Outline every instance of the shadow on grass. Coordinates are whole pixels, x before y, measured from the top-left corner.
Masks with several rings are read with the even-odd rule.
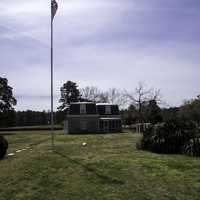
[[[45,138],[45,139],[38,141],[34,142],[36,143],[31,143],[30,146],[36,146],[46,142],[50,140],[50,138]]]
[[[32,148],[34,148],[36,146],[46,142],[50,140],[49,138],[45,138],[45,139],[38,141],[37,141],[33,143],[25,145],[28,146]],[[8,158],[12,158],[7,155],[5,155],[5,157],[1,159],[0,158],[0,162],[2,160],[7,160]],[[12,151],[14,152],[17,150]],[[23,146],[22,148],[24,148]],[[18,149],[19,149],[19,148],[18,147]]]
[[[102,174],[96,170],[96,169],[84,164],[77,160],[71,158],[62,153],[57,151],[58,150],[53,151],[58,155],[62,157],[67,159],[68,160],[73,164],[79,165],[80,166],[87,172],[93,173],[96,177],[98,177],[103,183],[108,184],[112,184],[121,185],[125,184],[124,182],[115,178]]]

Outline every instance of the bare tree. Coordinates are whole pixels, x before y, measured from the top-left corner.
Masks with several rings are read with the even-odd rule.
[[[135,106],[137,109],[139,117],[139,121],[142,122],[144,121],[143,110],[142,111],[144,104],[145,106],[148,102],[153,100],[158,103],[162,101],[161,100],[160,90],[155,89],[153,88],[147,89],[145,88],[145,84],[143,82],[139,82],[138,86],[136,87],[134,92],[128,92],[126,89],[124,92],[124,96],[128,98],[129,99],[129,103]]]
[[[87,87],[80,89],[81,97],[81,98],[86,100],[88,101],[99,102],[108,103],[108,93],[103,91],[102,91],[96,87],[94,86],[87,86]]]
[[[108,97],[108,93],[107,92],[103,92],[103,90],[99,95],[97,103],[98,102],[105,103],[109,103]]]
[[[106,91],[103,91],[98,88],[94,86],[87,86],[87,87],[80,89],[81,97],[83,99],[89,101],[105,103],[110,103],[119,105],[121,107],[125,107],[124,105],[128,102],[128,98],[126,97],[122,91],[116,88],[111,88]]]
[[[118,99],[120,94],[118,89],[114,88],[110,88],[107,92],[108,96],[108,100],[109,102],[114,104],[114,102],[115,104]]]
[[[153,100],[157,102],[157,104],[161,104],[165,102],[162,101],[162,96],[160,90],[160,89],[151,88],[150,91],[148,99],[148,101]]]
[[[107,91],[108,99],[109,103],[116,104],[120,106],[121,107],[125,107],[125,103],[126,104],[128,99],[127,98],[123,93],[122,91],[116,88],[111,88]]]
[[[87,87],[80,89],[81,97],[84,99],[88,99],[86,100],[97,102],[100,94],[101,92],[97,87],[91,86],[92,87],[87,86]]]

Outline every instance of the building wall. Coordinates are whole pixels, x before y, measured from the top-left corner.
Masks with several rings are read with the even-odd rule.
[[[69,116],[67,120],[68,120],[68,129],[69,133],[94,133],[98,132],[99,128],[99,121],[98,117],[94,116],[93,117],[83,116],[75,117]]]
[[[99,121],[99,128],[100,132],[105,133],[112,132],[114,133],[123,131],[122,130],[122,126],[120,117],[119,119],[112,118],[114,119],[110,118],[106,119],[107,118],[100,118]]]
[[[101,116],[104,115],[108,115],[106,116],[111,115],[109,116],[115,115],[119,115],[120,113],[119,114],[119,109],[117,105],[97,105],[97,113],[101,115]],[[110,110],[110,113],[107,112],[107,110]],[[108,108],[110,109],[107,109]]]
[[[70,108],[69,113],[67,117],[68,125],[68,132],[71,133],[95,133],[99,132],[103,133],[110,132],[121,132],[121,119],[118,106],[117,105],[109,104],[96,104],[93,102],[75,102],[70,105]]]

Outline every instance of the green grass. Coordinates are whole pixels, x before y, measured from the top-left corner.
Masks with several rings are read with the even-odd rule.
[[[56,153],[50,152],[50,136],[45,132],[28,132],[9,135],[5,136],[10,144],[9,152],[28,146],[31,146],[31,150],[21,152],[12,157],[8,157],[0,162],[0,200],[30,200],[28,199],[47,200],[89,200],[140,199],[151,199],[160,200],[169,199],[192,200],[199,199],[200,193],[200,159],[179,155],[162,155],[136,150],[135,145],[141,136],[138,134],[127,133],[117,134],[93,135],[64,135],[56,131]],[[83,147],[81,142],[87,142],[87,146]]]

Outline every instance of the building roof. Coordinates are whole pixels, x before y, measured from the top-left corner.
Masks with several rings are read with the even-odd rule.
[[[111,106],[116,105],[118,104],[106,103],[96,103],[97,107],[99,105],[103,105],[101,106],[106,105]]]
[[[69,103],[72,104],[96,104],[93,102],[71,102],[73,103]]]
[[[116,105],[118,104],[106,103],[102,103],[88,102],[73,102],[69,104],[96,104],[97,106],[100,105],[104,106],[107,105],[111,106]]]

